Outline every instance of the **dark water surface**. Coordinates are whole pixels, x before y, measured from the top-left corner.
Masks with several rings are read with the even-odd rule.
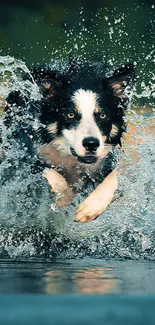
[[[62,260],[50,262],[51,263],[36,261],[38,262],[22,262],[3,260],[0,261],[0,293],[13,293],[15,294],[24,293],[43,294],[41,293],[52,294],[107,294],[111,293],[118,294],[155,294],[155,262],[135,261],[127,260],[129,261],[108,260],[84,259],[82,260]]]

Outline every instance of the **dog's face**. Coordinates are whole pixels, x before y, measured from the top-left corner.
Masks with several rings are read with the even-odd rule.
[[[83,64],[80,62],[70,69],[68,73],[62,76],[59,76],[47,81],[43,80],[42,84],[48,90],[48,94],[44,102],[42,113],[42,120],[46,125],[47,132],[51,137],[50,142],[64,155],[71,155],[76,156],[79,162],[87,164],[94,164],[104,157],[111,148],[119,143],[123,132],[125,131],[125,124],[123,119],[127,101],[124,91],[129,82],[132,71],[132,67],[128,66],[116,71],[110,78],[106,78],[103,72],[97,65]]]
[[[62,143],[66,144],[67,148],[72,154],[77,156],[79,161],[85,163],[96,163],[100,159],[107,153],[107,149],[110,149],[110,144],[106,143],[109,134],[111,129],[111,124],[107,115],[105,107],[101,107],[99,103],[99,94],[91,90],[87,89],[80,88],[73,92],[73,94],[70,99],[70,107],[64,110],[63,115],[62,139]]]

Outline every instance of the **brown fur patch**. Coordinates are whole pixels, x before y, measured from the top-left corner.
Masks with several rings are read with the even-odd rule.
[[[47,89],[50,89],[51,85],[50,83],[42,83],[42,86]]]
[[[112,128],[110,133],[110,137],[113,137],[117,135],[118,133],[118,127],[117,129],[116,125],[112,124]]]
[[[77,160],[77,158],[72,156],[73,155],[61,155],[61,154],[57,149],[53,147],[52,143],[49,144],[40,148],[39,154],[41,158],[49,164],[52,168],[57,168],[55,169],[60,170],[61,176],[62,174],[70,185],[71,185],[75,192],[79,192],[79,187],[81,188],[83,187],[85,183],[85,179],[87,178],[87,172],[89,168],[89,175],[91,175],[93,179],[94,178],[97,170],[99,167],[100,159],[97,165],[92,165],[86,168],[84,164],[80,164]],[[107,150],[108,152],[108,147]]]
[[[95,108],[95,113],[100,113],[101,112],[101,108],[97,105]]]
[[[47,128],[50,133],[52,134],[56,134],[57,130],[57,122],[49,124]]]
[[[119,81],[121,82],[117,82],[112,84],[112,88],[114,92],[114,95],[118,97],[124,98],[128,97],[124,94],[123,83],[124,82]]]

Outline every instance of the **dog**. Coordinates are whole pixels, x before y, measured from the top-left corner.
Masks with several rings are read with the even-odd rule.
[[[13,137],[27,148],[27,156],[33,158],[32,168],[32,172],[41,171],[51,187],[52,192],[56,194],[56,202],[58,206],[70,205],[76,193],[84,191],[88,183],[92,184],[94,189],[83,202],[79,204],[78,208],[75,214],[75,220],[79,222],[86,222],[94,220],[105,210],[112,200],[115,192],[118,188],[115,151],[116,146],[121,145],[121,139],[126,129],[126,124],[124,118],[128,103],[127,91],[132,85],[134,73],[134,67],[132,63],[127,64],[116,70],[110,73],[104,63],[86,61],[78,59],[69,59],[65,67],[57,68],[49,65],[31,69],[33,77],[39,88],[41,96],[40,100],[32,101],[18,91],[10,93],[7,99],[7,105],[5,111],[4,122],[7,128],[14,126]]]

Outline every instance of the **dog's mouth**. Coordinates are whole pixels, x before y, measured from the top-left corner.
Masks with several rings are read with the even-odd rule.
[[[91,154],[93,155],[89,154],[87,155],[82,157],[77,155],[77,154],[73,148],[71,147],[70,149],[73,156],[77,157],[77,158],[80,163],[87,164],[93,164],[97,162],[98,160],[98,159],[95,155]]]

